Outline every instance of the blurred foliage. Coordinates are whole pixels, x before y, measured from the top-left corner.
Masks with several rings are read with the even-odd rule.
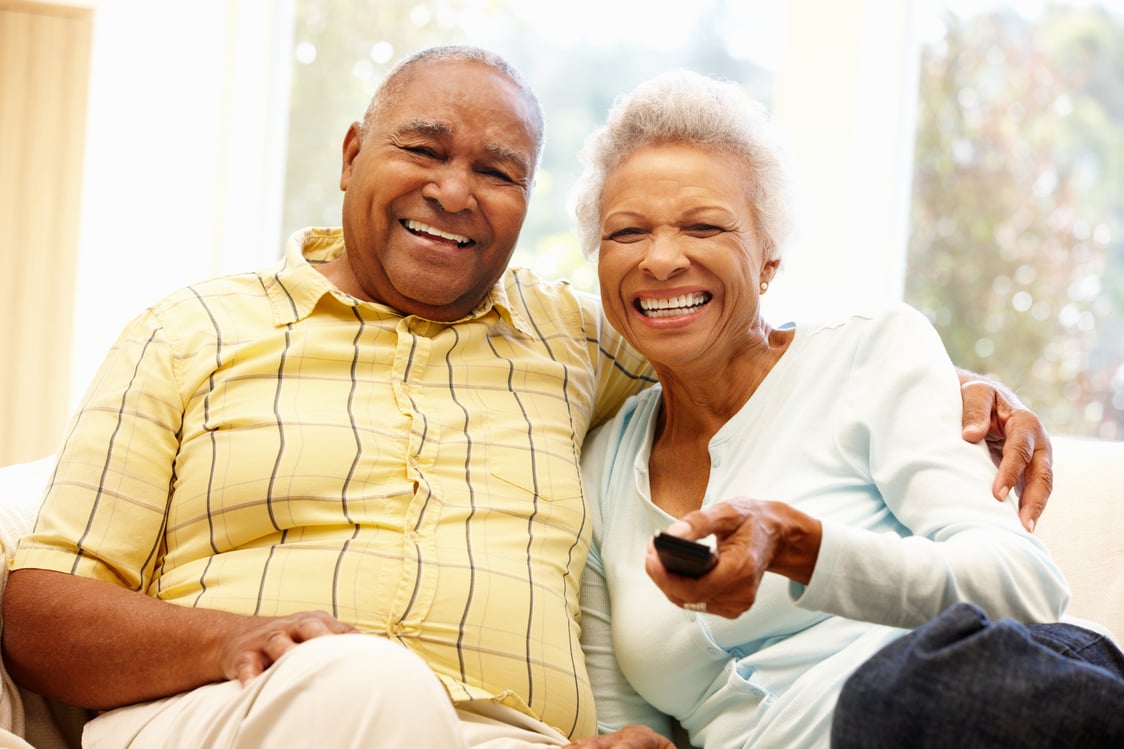
[[[401,57],[434,44],[469,43],[490,48],[504,55],[528,80],[545,109],[548,136],[529,211],[513,263],[532,266],[544,276],[570,278],[582,289],[596,291],[595,271],[581,254],[571,230],[569,192],[580,171],[577,156],[586,136],[602,122],[614,96],[671,67],[685,67],[743,83],[750,94],[767,103],[771,98],[772,75],[729,51],[732,30],[727,13],[738,0],[709,0],[677,14],[682,23],[693,24],[685,44],[672,50],[649,46],[643,34],[627,34],[611,43],[541,34],[525,14],[535,11],[537,4],[523,0],[429,0],[412,3],[357,3],[352,0],[297,0],[292,104],[283,226],[286,234],[306,225],[339,225],[341,198],[338,188],[343,137],[351,122],[360,119],[378,82]]]
[[[925,47],[922,60],[906,300],[923,310],[938,328],[954,362],[969,369],[993,374],[1015,389],[1055,433],[1124,439],[1124,125],[1124,22],[1098,9],[1048,6],[1041,16],[1029,19],[1006,11],[963,18],[947,16],[944,39]]]

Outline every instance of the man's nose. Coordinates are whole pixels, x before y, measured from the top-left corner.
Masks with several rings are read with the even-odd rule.
[[[443,210],[449,213],[458,213],[462,211],[475,209],[477,205],[475,194],[475,188],[473,176],[470,171],[455,165],[444,165],[436,170],[427,184],[423,187],[422,196],[439,204]]]

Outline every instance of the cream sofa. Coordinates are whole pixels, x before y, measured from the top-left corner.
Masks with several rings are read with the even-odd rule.
[[[1055,490],[1037,531],[1070,581],[1073,593],[1068,615],[1086,625],[1111,633],[1118,642],[1124,642],[1124,442],[1106,442],[1065,438],[1055,438]],[[51,749],[77,746],[83,712],[53,703],[15,687],[0,666],[3,683],[0,695],[0,749],[20,748]],[[48,458],[38,461],[0,468],[0,552],[6,562],[20,535],[31,527],[52,462]],[[0,566],[0,592],[7,575],[7,565]]]

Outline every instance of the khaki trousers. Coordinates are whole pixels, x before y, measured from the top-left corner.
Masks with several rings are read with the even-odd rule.
[[[565,746],[569,740],[558,731],[511,708],[485,699],[454,706],[441,683],[421,659],[405,648],[378,636],[351,634],[314,638],[294,648],[248,685],[233,681],[210,684],[172,697],[109,711],[86,724],[82,746],[88,749],[270,749],[274,747],[289,749],[403,748],[418,749],[515,749]]]

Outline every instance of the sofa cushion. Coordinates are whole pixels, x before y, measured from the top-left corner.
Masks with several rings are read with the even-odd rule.
[[[1072,598],[1067,614],[1103,625],[1109,629],[1118,643],[1124,643],[1124,442],[1057,437],[1053,439],[1055,479],[1054,490],[1036,530],[1065,574],[1072,590]]]

